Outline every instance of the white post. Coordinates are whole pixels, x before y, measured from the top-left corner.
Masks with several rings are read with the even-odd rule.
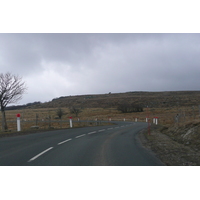
[[[137,118],[135,118],[135,122],[137,122]]]
[[[72,122],[72,118],[71,116],[69,122],[70,120],[70,127],[71,129],[73,125]]]
[[[146,122],[148,122],[148,118],[146,116]]]
[[[20,118],[20,114],[17,114],[17,131],[21,131]]]
[[[158,119],[157,116],[155,120],[157,121],[155,122],[157,126],[158,122]]]
[[[124,120],[125,121],[126,121],[125,117]]]
[[[155,120],[156,121],[154,116],[153,121],[154,125],[155,124]]]

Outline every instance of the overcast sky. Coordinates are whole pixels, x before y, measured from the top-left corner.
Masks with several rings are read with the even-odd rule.
[[[200,34],[122,34],[91,34],[82,33],[72,34],[58,33],[52,34],[48,33],[40,34],[26,34],[2,33],[0,36],[0,69],[1,73],[9,72],[22,76],[28,87],[27,94],[25,94],[19,104],[23,104],[36,101],[44,102],[49,101],[56,97],[72,95],[114,93],[132,91],[165,91],[188,90],[200,90]]]

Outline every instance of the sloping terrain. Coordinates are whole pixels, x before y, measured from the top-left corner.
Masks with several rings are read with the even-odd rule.
[[[200,105],[200,91],[176,91],[172,92],[137,92],[115,93],[102,94],[92,95],[83,95],[71,96],[67,96],[56,98],[51,101],[43,103],[36,102],[34,106],[31,103],[27,104],[26,108],[45,108],[66,107],[75,106],[83,108],[105,108],[116,107],[119,102],[126,102],[139,104],[146,108],[147,104],[150,108],[168,108],[180,106],[180,107],[185,106],[196,106]]]
[[[140,133],[139,137],[143,145],[147,148],[152,150],[161,160],[163,162],[167,165],[172,166],[200,166],[200,122],[192,124],[191,123],[180,127],[176,127],[164,128],[160,126],[153,126],[149,136],[146,130]]]

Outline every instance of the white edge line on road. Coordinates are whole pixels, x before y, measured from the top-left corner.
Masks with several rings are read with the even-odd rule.
[[[74,137],[77,138],[85,136],[87,134],[83,134],[81,135]]]
[[[40,156],[48,151],[51,151],[49,150],[53,149],[53,147],[51,147],[47,149],[35,156],[28,161],[29,162],[30,162],[36,159]]]
[[[97,132],[95,131],[91,132],[87,133],[89,134],[93,134]]]
[[[73,139],[70,139],[72,138],[68,139],[57,144],[58,145],[60,145],[69,141]]]

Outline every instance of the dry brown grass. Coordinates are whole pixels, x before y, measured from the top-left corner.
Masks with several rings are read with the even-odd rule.
[[[69,117],[72,116],[74,121],[81,120],[95,120],[97,119],[103,121],[108,121],[110,117],[112,121],[118,120],[122,121],[124,118],[128,121],[135,121],[135,118],[138,118],[138,121],[142,122],[146,122],[146,117],[149,116],[152,123],[153,117],[158,117],[158,123],[164,126],[170,127],[175,125],[178,126],[182,126],[187,123],[192,122],[191,123],[199,121],[199,117],[197,111],[194,119],[193,112],[188,110],[190,109],[186,107],[182,107],[182,110],[186,110],[189,112],[185,112],[185,115],[180,118],[178,123],[175,119],[177,112],[172,108],[154,108],[144,109],[144,112],[132,113],[122,113],[115,108],[86,108],[82,110],[78,117],[70,113],[68,108],[61,108],[64,110],[65,114],[61,120],[55,119],[57,116],[56,114],[57,108],[53,108],[27,109],[22,110],[6,111],[7,122],[9,130],[16,130],[16,114],[19,113],[21,114],[22,128],[24,129],[28,129],[32,126],[38,126],[42,129],[45,129],[49,127],[60,128],[69,128]],[[36,119],[36,115],[38,115],[38,119]],[[49,121],[49,115],[51,119]],[[75,125],[78,126],[80,125]]]
[[[152,123],[153,117],[158,117],[158,123],[166,127],[183,126],[190,122],[192,123],[200,120],[199,114],[200,96],[200,92],[196,91],[192,92],[185,92],[134,92],[113,94],[95,95],[90,95],[72,96],[55,99],[54,101],[33,106],[32,107],[20,110],[6,111],[8,126],[10,130],[16,130],[16,114],[19,113],[21,114],[22,125],[23,129],[28,129],[32,126],[36,126],[36,113],[38,116],[38,121],[40,128],[47,128],[50,126],[57,128],[69,128],[69,116],[72,116],[74,120],[78,120],[76,116],[71,114],[68,108],[71,106],[75,106],[81,109],[81,112],[78,117],[81,120],[93,120],[97,119],[106,121],[110,118],[113,120],[124,120],[124,118],[129,121],[135,121],[136,116],[139,121],[146,121],[146,117],[149,116]],[[132,113],[122,113],[117,110],[117,104],[123,101],[142,104],[144,108],[144,112]],[[57,109],[61,107],[65,113],[63,117],[63,123],[57,120],[49,125],[49,115],[51,120],[55,120]],[[178,121],[174,120],[177,114],[181,116]],[[148,111],[145,105],[149,105]]]

